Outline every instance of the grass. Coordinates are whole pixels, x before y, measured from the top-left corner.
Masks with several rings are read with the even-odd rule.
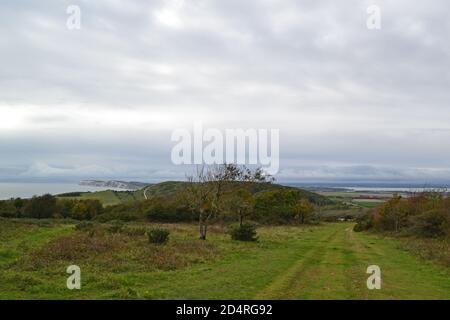
[[[354,199],[352,202],[362,207],[367,208],[374,208],[378,207],[383,203],[384,203],[383,201],[367,200],[368,199],[358,200]]]
[[[139,200],[144,200],[144,189],[133,191],[119,191],[107,190],[103,191],[91,192],[80,193],[80,196],[72,197],[59,197],[62,199],[68,199],[85,200],[89,199],[98,200],[105,206],[116,205],[121,203],[132,202]]]
[[[197,240],[197,226],[182,224],[161,225],[171,231],[168,245],[150,245],[146,236],[139,232],[109,234],[107,225],[96,225],[95,232],[77,231],[70,225],[52,224],[45,226],[0,220],[1,252],[11,252],[0,255],[0,299],[222,299],[450,299],[450,272],[448,267],[429,262],[403,248],[401,240],[363,233],[353,233],[353,223],[339,223],[300,227],[290,226],[262,227],[258,231],[260,241],[256,243],[245,243],[231,240],[224,227],[211,226],[207,241]],[[81,267],[82,289],[70,291],[66,287],[66,267],[74,263]],[[366,267],[373,264],[380,266],[382,274],[382,290],[368,290],[366,286]],[[151,227],[143,224],[132,224],[125,228]]]
[[[46,244],[52,240],[61,236],[71,233],[73,229],[72,225],[60,224],[55,225],[51,223],[47,225],[42,223],[37,223],[33,222],[29,223],[24,221],[1,219],[0,224],[0,268],[5,268],[19,259],[28,253]]]

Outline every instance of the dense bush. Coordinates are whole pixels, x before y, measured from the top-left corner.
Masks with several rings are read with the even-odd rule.
[[[102,213],[103,208],[101,202],[97,200],[86,199],[81,200],[59,199],[56,197],[48,194],[41,196],[35,196],[30,199],[22,199],[20,198],[0,201],[0,216],[5,217],[46,219],[51,218],[70,218],[80,220],[89,220]]]
[[[370,212],[368,213],[358,217],[356,220],[357,224],[355,225],[353,230],[356,232],[364,231],[373,228],[373,216],[374,218],[373,212]]]
[[[439,237],[444,236],[448,233],[449,223],[449,216],[445,212],[438,210],[434,209],[426,212],[413,218],[413,224],[411,230],[415,233],[421,236],[426,237]]]
[[[425,237],[439,237],[450,236],[450,198],[444,197],[443,194],[435,192],[424,192],[407,198],[403,198],[399,196],[395,196],[377,209],[369,214],[357,220],[357,224],[355,227],[355,231],[367,230],[372,228],[380,231],[401,232],[399,231],[407,232],[414,235]]]
[[[55,197],[49,194],[44,195],[39,197],[35,196],[31,199],[27,201],[24,207],[24,216],[27,217],[40,219],[45,218],[50,218],[54,216],[57,212],[57,201]]]
[[[179,205],[176,201],[171,200],[162,198],[153,198],[150,206],[145,209],[145,214],[148,220],[154,222],[190,222],[196,220],[197,217],[189,209],[184,206]]]
[[[10,200],[6,201],[1,201],[0,204],[0,217],[11,218],[16,218],[20,216],[20,212],[14,205],[14,201]]]
[[[257,238],[256,225],[251,223],[244,223],[241,225],[239,225],[231,227],[230,233],[231,237],[233,240],[246,241],[257,241]]]
[[[170,233],[169,230],[161,228],[152,228],[147,232],[148,236],[149,242],[153,244],[163,244],[167,242],[169,238]]]
[[[276,189],[276,190],[264,192],[256,196],[253,219],[263,223],[310,223],[314,218],[314,208],[313,204],[309,199],[304,197],[302,190],[290,189]]]
[[[142,213],[141,202],[134,202],[132,203],[127,203],[110,206],[103,209],[103,213],[94,219],[100,222],[106,222],[116,220],[120,220],[126,222],[131,221],[135,221],[141,219],[143,215]]]
[[[76,202],[72,208],[71,216],[73,219],[82,220],[90,220],[94,218],[102,212],[103,208],[101,202],[97,200],[93,200],[89,199],[90,200],[82,200],[76,201]]]

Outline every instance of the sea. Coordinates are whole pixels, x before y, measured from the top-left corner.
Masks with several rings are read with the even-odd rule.
[[[372,192],[413,192],[436,191],[446,191],[450,189],[450,183],[411,183],[398,184],[390,183],[364,183],[356,184],[351,182],[349,183],[304,183],[288,182],[286,183],[279,183],[284,185],[307,189],[313,191],[348,191],[365,192],[363,191]]]

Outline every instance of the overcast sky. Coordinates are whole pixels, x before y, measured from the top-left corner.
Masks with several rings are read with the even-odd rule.
[[[416,1],[306,0],[302,1],[266,0],[175,0],[171,1],[67,0],[4,0],[0,5],[0,179],[5,180],[115,178],[151,181],[169,179],[183,179],[186,167],[171,164],[172,130],[179,128],[191,129],[195,120],[210,128],[280,129],[280,181],[369,181],[450,182],[450,26],[448,0]],[[367,7],[374,4],[381,8],[381,30],[369,30],[366,25]],[[69,30],[66,25],[68,5],[78,5],[81,10],[81,30]]]

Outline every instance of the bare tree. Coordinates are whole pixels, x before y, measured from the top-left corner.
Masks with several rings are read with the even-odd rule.
[[[224,195],[229,185],[236,182],[271,182],[274,180],[269,176],[264,174],[263,170],[259,168],[253,172],[244,166],[241,167],[234,164],[221,164],[223,165],[197,166],[195,174],[187,177],[188,183],[184,193],[184,199],[188,206],[194,213],[198,214],[199,220],[199,225],[200,239],[205,240],[209,222],[212,217],[217,216],[222,212],[224,204]]]
[[[208,182],[209,175],[206,171],[205,166],[196,167],[196,173],[187,177],[188,183],[183,194],[184,201],[193,213],[198,214],[198,218],[200,239],[206,240],[207,227],[209,219],[212,215],[211,205],[211,201],[213,193],[213,190]]]

